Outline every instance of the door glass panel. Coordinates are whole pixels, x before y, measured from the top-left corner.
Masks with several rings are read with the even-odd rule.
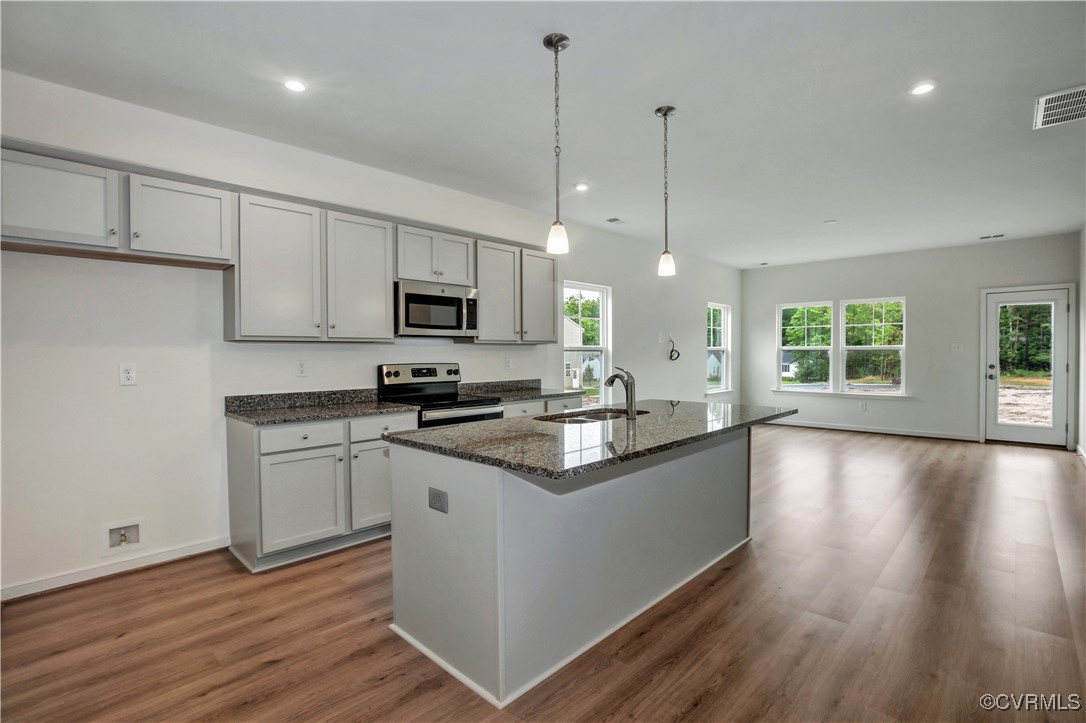
[[[999,306],[999,387],[997,405],[997,421],[1001,424],[1027,425],[1049,427],[1053,426],[1053,379],[1051,366],[1053,315],[1054,307],[1052,303],[1034,304],[1008,304]]]

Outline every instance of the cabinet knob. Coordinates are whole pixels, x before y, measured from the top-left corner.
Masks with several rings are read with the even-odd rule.
[[[319,322],[315,322],[315,326],[316,328],[320,328],[321,327],[321,323]]]
[[[337,459],[337,461],[343,461],[343,456],[338,456]]]
[[[140,232],[136,231],[133,235],[136,238],[140,238],[141,236]]]
[[[444,275],[444,272],[443,271],[439,271],[438,274],[439,276]]]
[[[353,454],[353,458],[357,459],[358,458],[360,453],[356,452]]]
[[[436,270],[434,270],[433,273],[434,275],[438,275],[439,272]]]
[[[336,325],[334,323],[330,323],[329,327],[332,329],[335,329],[336,327]]]
[[[384,431],[387,431],[391,428],[387,425],[386,425],[382,427]]]
[[[304,440],[308,440],[309,439],[309,435],[307,433],[302,435],[302,439]]]
[[[111,228],[108,233],[112,236],[116,236],[118,232],[116,228]]]

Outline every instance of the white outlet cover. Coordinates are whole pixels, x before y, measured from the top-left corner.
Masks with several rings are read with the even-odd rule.
[[[950,344],[950,349],[951,353],[963,353],[964,349],[964,344],[961,342],[955,342]]]
[[[133,386],[138,384],[136,368],[135,363],[120,363],[118,369],[119,386]]]
[[[310,374],[311,366],[309,362],[305,360],[300,360],[296,362],[295,368],[296,376],[299,377],[308,377]]]

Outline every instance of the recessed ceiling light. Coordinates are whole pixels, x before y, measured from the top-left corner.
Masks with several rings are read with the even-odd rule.
[[[838,221],[834,219],[823,221],[824,225],[835,225],[839,222]]]
[[[589,184],[583,182],[575,184],[575,189],[578,191],[585,191],[589,189]]]
[[[301,82],[297,80],[289,80],[284,83],[285,87],[290,90],[296,92],[302,92],[306,90],[306,86]]]
[[[910,91],[910,94],[915,95],[923,95],[932,92],[935,88],[934,82],[929,80],[930,81],[924,81],[914,85]]]

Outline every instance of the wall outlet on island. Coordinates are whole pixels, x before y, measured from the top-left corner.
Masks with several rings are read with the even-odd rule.
[[[430,487],[428,490],[428,507],[442,513],[448,514],[448,497],[447,492]]]
[[[309,377],[309,362],[302,360],[296,362],[296,368],[295,373],[297,377]]]
[[[512,360],[510,357],[506,357],[504,367],[505,365],[505,370],[512,370]]]

